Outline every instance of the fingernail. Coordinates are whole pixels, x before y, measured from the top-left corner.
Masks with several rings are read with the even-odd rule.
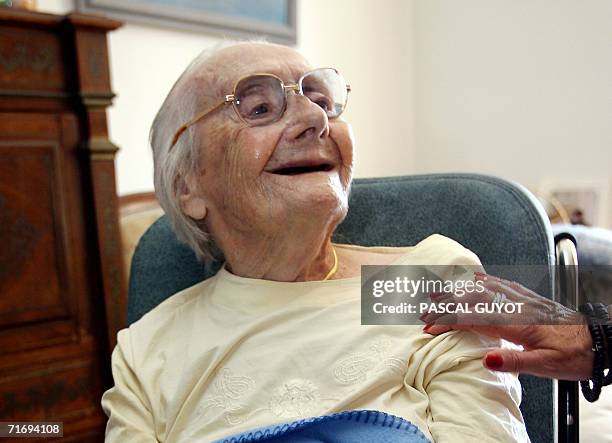
[[[485,357],[485,364],[487,368],[495,370],[501,368],[503,365],[503,359],[501,355],[495,354],[490,354]]]
[[[429,331],[432,326],[433,325],[426,325],[423,329],[424,332],[429,333]]]

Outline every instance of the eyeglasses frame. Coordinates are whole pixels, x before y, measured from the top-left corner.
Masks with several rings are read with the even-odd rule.
[[[198,114],[193,118],[178,128],[173,137],[170,145],[169,150],[173,148],[184,131],[201,119],[215,111],[220,107],[231,103],[236,114],[240,120],[249,126],[256,126],[245,120],[241,115],[236,103],[236,89],[240,82],[247,78],[257,76],[267,76],[275,78],[279,81],[284,93],[284,99],[283,108],[276,119],[263,125],[271,124],[281,119],[287,107],[287,97],[288,91],[292,90],[297,94],[303,96],[302,86],[302,82],[305,77],[318,70],[331,69],[341,76],[341,75],[335,68],[327,67],[322,67],[311,70],[305,73],[299,78],[297,83],[293,84],[285,85],[282,79],[274,74],[266,73],[256,73],[246,75],[237,80],[234,85],[232,94],[225,95],[224,99],[212,107]],[[351,85],[346,83],[347,95],[341,112],[332,118],[337,118],[343,113],[348,101],[348,94],[351,90]]]

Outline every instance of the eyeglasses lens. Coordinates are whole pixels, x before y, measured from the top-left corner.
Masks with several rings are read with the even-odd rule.
[[[285,100],[285,93],[282,87],[280,80],[272,76],[266,75],[255,75],[243,79],[236,85],[235,92],[235,105],[241,117],[247,122],[252,125],[264,125],[272,122],[278,119],[284,110]]]
[[[314,103],[319,105],[327,114],[329,118],[334,118],[339,116],[345,108],[348,94],[346,82],[338,72],[330,68],[323,68],[312,71],[303,77],[301,86],[303,94],[307,97]]]
[[[273,76],[264,74],[247,77],[242,80],[236,85],[234,104],[241,117],[248,123],[253,126],[265,125],[274,122],[280,118],[285,109],[285,92],[279,79]],[[328,68],[313,70],[303,77],[301,83],[302,94],[325,110],[329,118],[337,117],[342,113],[346,105],[347,97],[347,89],[346,82],[334,69]]]

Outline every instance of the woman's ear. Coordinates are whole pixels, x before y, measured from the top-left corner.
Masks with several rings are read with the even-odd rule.
[[[207,208],[206,201],[200,193],[196,180],[195,181],[191,175],[184,178],[183,177],[179,178],[178,189],[179,187],[179,197],[181,209],[188,216],[195,220],[203,220],[207,214]]]

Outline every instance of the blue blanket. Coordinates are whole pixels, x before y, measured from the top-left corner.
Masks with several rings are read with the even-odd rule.
[[[387,443],[431,443],[416,426],[402,418],[378,411],[364,410],[342,412],[324,416],[313,417],[287,423],[277,424],[260,428],[216,441],[215,443],[285,442],[298,443],[370,443],[374,442]]]

